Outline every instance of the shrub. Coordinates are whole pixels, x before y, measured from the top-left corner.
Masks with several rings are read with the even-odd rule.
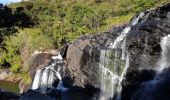
[[[21,70],[23,62],[25,62],[22,60],[26,60],[22,57],[26,57],[24,55],[25,51],[29,52],[29,54],[28,55],[33,53],[33,52],[37,50],[41,51],[46,50],[50,48],[53,48],[53,45],[51,41],[46,35],[42,34],[42,32],[38,29],[26,29],[22,30],[18,30],[20,31],[14,35],[11,36],[5,39],[4,44],[5,51],[1,54],[0,60],[0,64],[3,65],[8,62],[11,67],[11,68],[13,72],[19,72]]]

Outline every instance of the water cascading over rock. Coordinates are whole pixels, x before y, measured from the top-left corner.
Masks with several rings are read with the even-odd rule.
[[[101,69],[102,72],[101,75],[102,73],[101,78],[101,91],[102,89],[100,100],[107,100],[112,98],[114,93],[116,89],[116,85],[119,79],[119,76],[112,72],[112,69],[110,68],[112,64],[111,63],[111,58],[110,60],[111,55],[111,51],[109,50],[101,50],[100,53],[101,51],[100,58],[100,65],[99,65]]]
[[[165,69],[170,67],[170,56],[168,55],[170,51],[170,44],[169,46],[170,40],[170,35],[166,35],[168,36],[162,37],[161,42],[160,44],[162,49],[161,56],[156,66],[157,66],[156,69],[157,72],[159,73],[163,71]]]
[[[140,13],[137,17],[134,17],[131,23],[126,27],[125,28],[122,32],[120,36],[118,36],[114,42],[110,44],[110,47],[106,49],[101,49],[100,54],[100,58],[99,65],[102,71],[101,80],[101,95],[100,100],[109,100],[111,99],[117,94],[116,100],[120,100],[121,98],[120,94],[121,94],[122,87],[121,85],[122,81],[124,78],[126,74],[127,70],[129,66],[129,56],[130,56],[127,49],[127,47],[128,49],[127,44],[128,46],[126,38],[132,27],[137,24],[144,15],[144,13]]]
[[[63,62],[63,59],[61,55],[57,55],[59,56],[52,56],[53,61],[54,60],[51,65],[48,66],[37,70],[34,76],[34,79],[33,80],[31,89],[35,90],[36,89],[40,89],[40,93],[41,92],[45,93],[46,92],[48,88],[55,88],[59,90],[62,90],[63,88],[61,74],[60,70],[62,66],[61,66]],[[54,85],[55,81],[58,81],[57,86]],[[57,67],[57,70],[54,68]]]

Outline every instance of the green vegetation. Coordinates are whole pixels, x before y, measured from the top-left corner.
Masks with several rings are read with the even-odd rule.
[[[92,34],[105,31],[113,26],[117,25],[121,25],[127,23],[133,16],[135,14],[144,10],[158,6],[163,3],[169,2],[169,0],[31,0],[27,2],[15,3],[11,4],[0,9],[0,41],[0,62],[1,68],[8,67],[16,74],[21,74],[26,81],[29,76],[24,73],[27,73],[28,69],[24,67],[24,63],[34,51],[38,50],[40,51],[44,51],[48,49],[56,49],[73,40],[81,35]]]

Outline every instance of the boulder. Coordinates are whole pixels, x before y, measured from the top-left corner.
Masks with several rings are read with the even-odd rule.
[[[0,72],[0,80],[4,80],[9,77],[9,75],[13,74],[12,73],[10,70],[6,69],[1,69]]]
[[[57,100],[55,98],[48,96],[45,94],[43,94],[39,92],[32,90],[28,90],[26,93],[22,94],[20,98],[18,99],[21,100],[38,100],[36,99],[43,100]]]
[[[154,79],[146,82],[143,82],[143,84],[140,84],[139,88],[133,93],[132,98],[131,100],[169,100],[170,98],[170,94],[169,96],[170,90],[170,85],[169,87],[170,81],[170,69],[167,69],[165,70],[161,73],[157,75]]]
[[[169,16],[170,10],[170,4],[169,4],[162,6],[153,10],[144,12],[145,14],[145,16],[140,20],[141,22],[133,27],[132,28],[130,32],[130,34],[128,34],[128,50],[131,56],[130,61],[130,66],[131,70],[148,69],[153,69],[158,61],[161,54],[161,47],[160,42],[162,38],[163,37],[168,35],[170,31],[170,14]],[[130,72],[130,69],[129,70]]]
[[[127,71],[126,79],[124,80],[122,84],[123,88],[122,93],[122,100],[131,100],[131,95],[136,92],[134,91],[137,89],[145,82],[153,80],[153,79],[156,75],[157,70],[155,70],[160,68],[158,67],[161,67],[158,63],[161,57],[161,53],[162,51],[160,42],[161,42],[162,37],[166,36],[169,34],[170,30],[170,3],[168,4],[167,4],[152,10],[144,12],[145,16],[141,19],[141,23],[138,24],[133,27],[128,35],[127,39],[128,41],[128,48],[127,48],[130,55],[129,69]],[[143,99],[139,97],[133,100],[163,100],[161,99],[149,99],[149,96],[147,99]],[[149,91],[146,89],[142,91],[144,92]],[[150,83],[147,84],[150,85]]]
[[[66,87],[70,87],[75,86],[85,88],[86,85],[90,85],[95,87],[98,88],[100,87],[100,79],[99,63],[100,53],[100,49],[104,48],[108,48],[108,47],[110,44],[122,30],[122,27],[116,27],[107,32],[100,34],[88,36],[83,36],[79,38],[74,42],[69,45],[66,54],[66,59],[65,57],[66,63],[66,65],[63,72],[63,78],[64,84]]]
[[[8,92],[4,90],[0,89],[0,100],[18,100],[19,96],[19,95],[16,94],[11,92]]]
[[[19,83],[19,87],[18,85],[20,91],[19,92],[20,94],[21,92],[21,94],[25,92],[30,88],[30,84],[25,84],[25,83],[22,79]]]
[[[39,53],[32,55],[28,61],[29,73],[32,79],[33,79],[35,73],[37,69],[42,68],[48,66],[52,61],[52,57],[51,59],[52,55],[53,54],[47,53]]]

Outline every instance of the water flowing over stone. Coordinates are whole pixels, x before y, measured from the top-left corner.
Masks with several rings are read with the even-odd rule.
[[[39,87],[39,83],[41,74],[41,70],[39,68],[36,72],[35,77],[34,75],[34,79],[32,85],[32,89],[38,89]]]
[[[127,35],[130,31],[132,26],[136,25],[138,23],[139,19],[143,17],[144,15],[143,11],[142,13],[140,13],[138,17],[133,19],[130,25],[126,27],[125,28],[121,34],[122,35],[118,36],[114,42],[115,43],[111,43],[110,48],[114,49],[121,48],[122,50],[122,59],[125,59],[126,45],[126,37]]]
[[[60,66],[63,61],[61,55],[57,55],[59,56],[52,56],[52,60],[53,58],[54,62],[52,62],[52,64],[48,66],[37,70],[34,77],[34,80],[33,80],[31,89],[35,90],[36,89],[40,89],[40,91],[44,93],[45,92],[46,92],[48,88],[52,88],[53,87],[59,89],[63,89],[62,82],[61,74],[60,72],[61,66]],[[55,80],[56,81],[58,78],[59,82],[57,86],[58,87],[54,87],[53,85]],[[57,70],[54,69],[55,66],[57,66]]]
[[[119,77],[115,74],[109,69],[109,64],[111,64],[109,60],[109,57],[111,52],[106,50],[101,50],[100,58],[100,62],[99,64],[101,65],[99,65],[102,71],[101,80],[101,88],[102,92],[101,95],[100,100],[107,100],[112,98],[114,93],[115,87],[116,89],[115,85],[117,84],[118,80]]]
[[[170,42],[170,35],[166,35],[168,36],[162,37],[161,41],[160,45],[161,44],[162,51],[160,60],[158,62],[156,70],[160,73],[161,72],[165,69],[169,67],[170,65],[170,56],[168,55],[170,51],[170,44],[169,46]]]
[[[144,15],[144,13],[140,13],[137,17],[134,17],[131,23],[122,31],[121,35],[116,38],[114,42],[110,44],[109,50],[103,50],[103,48],[100,52],[100,60],[99,65],[102,71],[101,80],[101,88],[102,92],[100,100],[108,100],[112,99],[115,94],[117,94],[117,100],[120,100],[121,98],[120,94],[121,94],[122,87],[121,85],[122,81],[124,78],[126,74],[127,70],[129,66],[129,54],[127,50],[127,41],[126,39],[127,35],[130,31],[132,26],[136,25],[139,21]],[[110,54],[114,53],[113,54],[113,55]],[[115,63],[110,63],[113,62]]]

